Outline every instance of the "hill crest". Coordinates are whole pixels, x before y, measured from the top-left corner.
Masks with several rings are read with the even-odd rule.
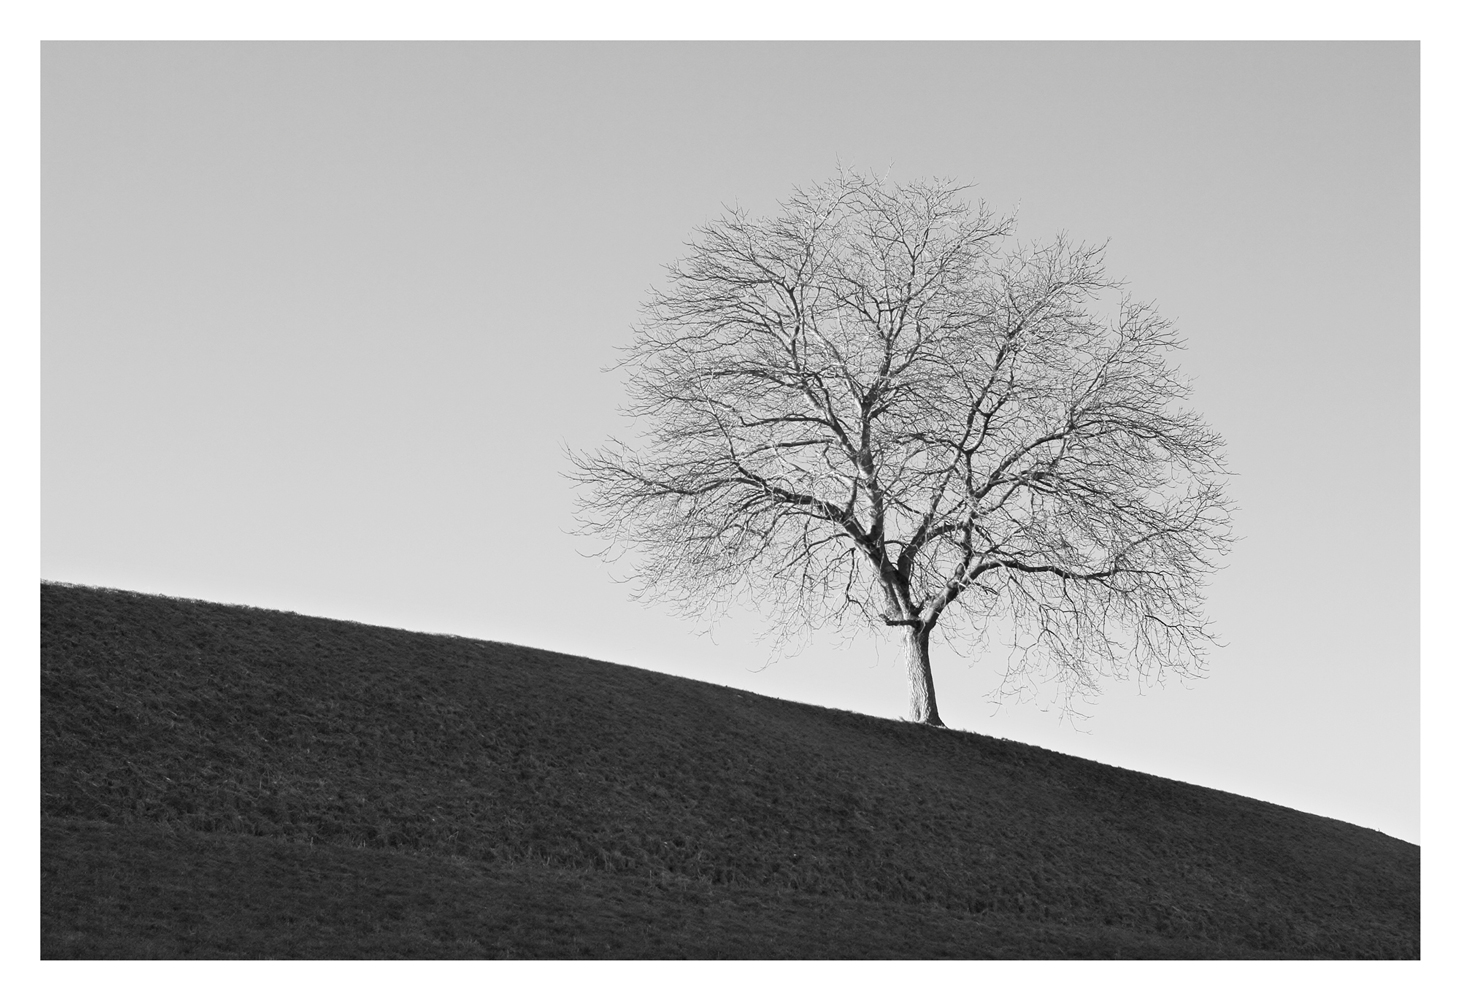
[[[46,583],[42,585],[42,819],[54,833],[170,829],[203,845],[231,837],[473,865],[497,873],[525,865],[620,886],[656,885],[756,900],[762,913],[817,901],[850,910],[909,909],[921,919],[1025,929],[1016,939],[1059,941],[1058,949],[1164,954],[1414,957],[1418,954],[1419,848],[1383,834],[1264,802],[974,733],[947,731],[789,701],[627,666],[484,640],[422,633],[240,606]]]

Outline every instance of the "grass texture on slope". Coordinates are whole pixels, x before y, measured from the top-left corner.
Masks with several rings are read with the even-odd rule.
[[[42,584],[42,956],[609,957],[1418,957],[1419,848],[1379,833],[1253,800],[969,733],[949,732],[784,701],[636,669],[515,646],[125,592]]]

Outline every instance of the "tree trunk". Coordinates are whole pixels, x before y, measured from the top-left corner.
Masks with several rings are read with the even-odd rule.
[[[907,671],[909,684],[911,721],[936,726],[943,726],[937,710],[929,653],[931,630],[908,627],[902,655]]]

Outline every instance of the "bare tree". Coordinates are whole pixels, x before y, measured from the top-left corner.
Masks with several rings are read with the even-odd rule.
[[[960,186],[938,180],[898,186],[854,173],[796,192],[776,219],[754,219],[737,209],[698,231],[663,291],[653,291],[625,358],[632,415],[644,430],[636,446],[615,438],[594,454],[570,454],[580,489],[579,528],[606,538],[605,558],[632,553],[638,597],[664,600],[696,616],[722,614],[733,600],[749,600],[785,633],[862,622],[902,630],[913,720],[941,726],[928,654],[937,627],[977,640],[997,625],[1009,635],[1011,675],[1041,664],[1068,694],[1096,692],[1101,676],[1201,674],[1209,624],[1201,613],[1201,583],[1231,541],[1220,437],[1179,403],[1190,391],[1166,357],[1180,342],[1152,306],[1131,301],[1103,272],[1103,246],[1014,244],[1011,220],[965,203]]]

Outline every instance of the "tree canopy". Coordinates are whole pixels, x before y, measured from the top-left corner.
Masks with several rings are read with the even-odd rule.
[[[1012,220],[966,200],[964,187],[938,179],[901,185],[845,172],[829,182],[797,190],[773,218],[754,218],[737,209],[697,230],[664,288],[652,291],[621,363],[639,436],[573,455],[581,530],[603,537],[608,559],[628,554],[639,598],[666,601],[684,613],[714,617],[738,600],[755,605],[782,634],[857,623],[903,631],[914,721],[940,723],[929,664],[929,639],[938,627],[975,642],[999,630],[1011,650],[1006,677],[1049,676],[1069,695],[1094,693],[1102,676],[1201,674],[1210,634],[1202,606],[1202,582],[1231,542],[1221,438],[1183,403],[1191,389],[1170,360],[1181,340],[1152,305],[1131,300],[1105,273],[1102,245],[1017,243]]]

